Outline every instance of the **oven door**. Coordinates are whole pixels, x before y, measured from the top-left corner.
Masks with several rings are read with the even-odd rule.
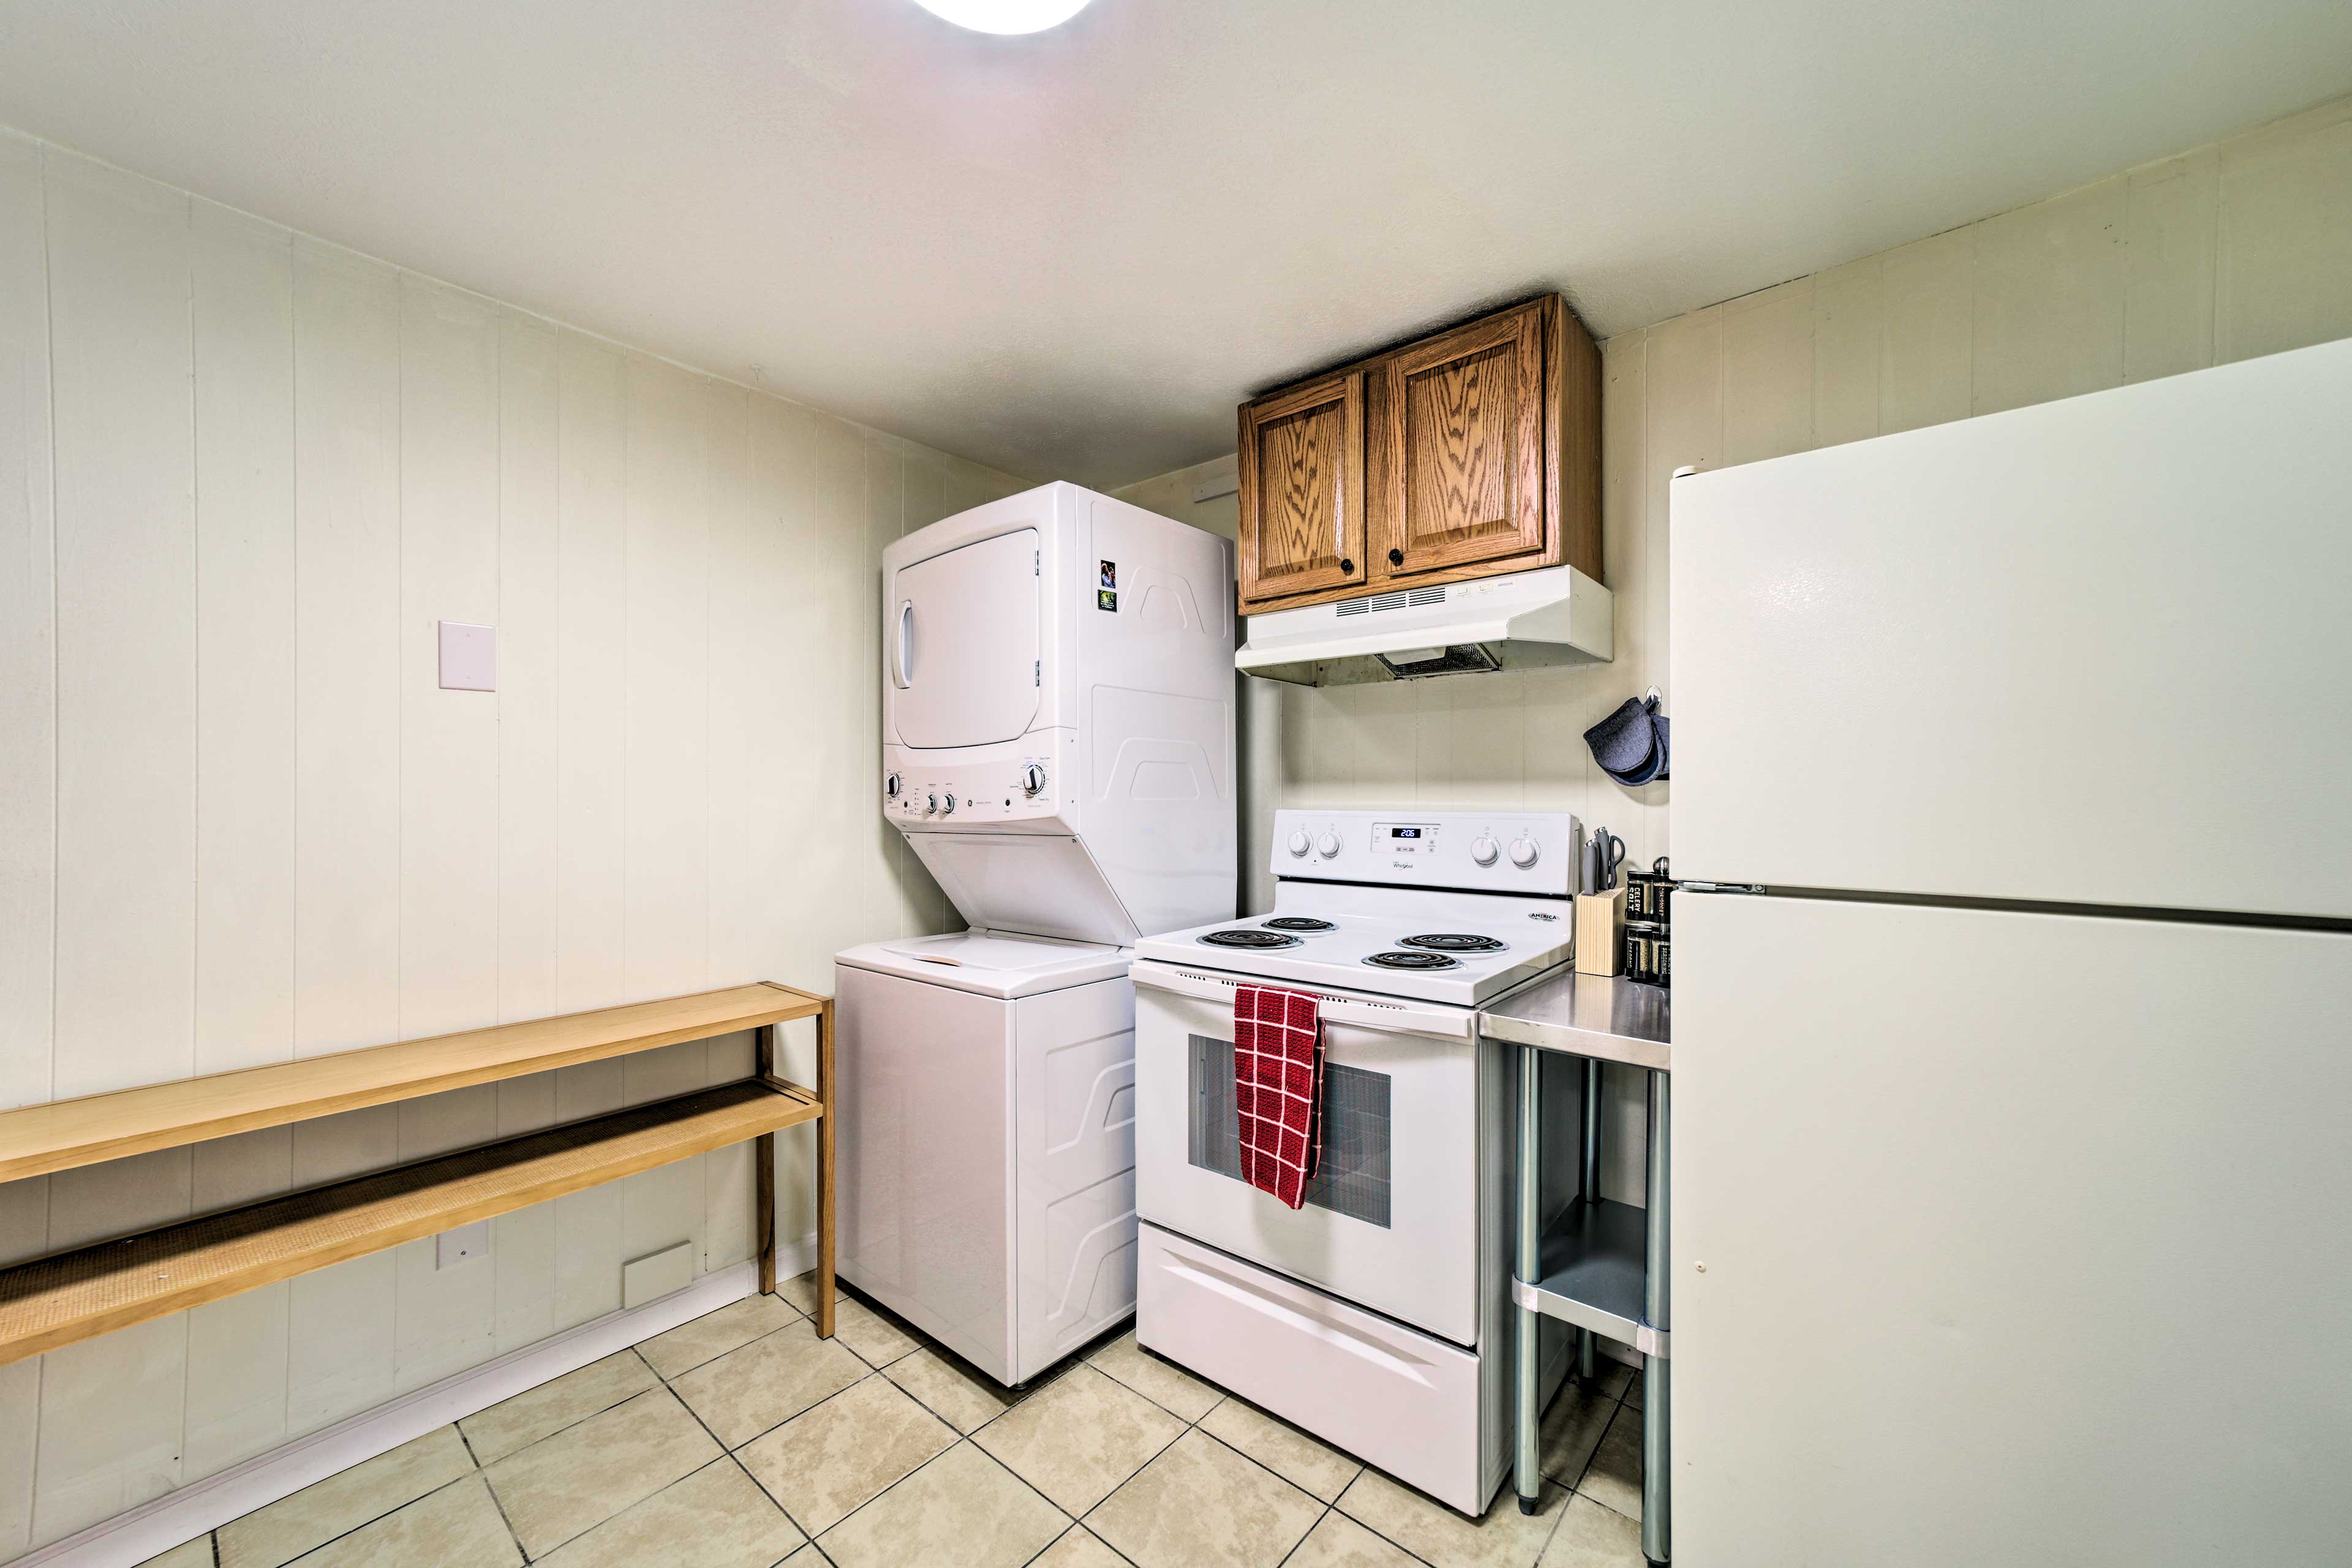
[[[1324,1057],[1321,1162],[1298,1211],[1241,1181],[1234,1098],[1232,1005],[1234,978],[1148,962],[1137,963],[1137,1181],[1140,1218],[1467,1346],[1476,1342],[1477,1107],[1475,1016],[1471,1012],[1323,992]]]

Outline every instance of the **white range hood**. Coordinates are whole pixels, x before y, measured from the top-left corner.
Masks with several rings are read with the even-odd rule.
[[[1247,617],[1245,643],[1235,653],[1236,667],[1248,674],[1307,685],[1331,685],[1563,665],[1608,663],[1613,656],[1613,597],[1609,589],[1569,565],[1449,584],[1402,589]]]

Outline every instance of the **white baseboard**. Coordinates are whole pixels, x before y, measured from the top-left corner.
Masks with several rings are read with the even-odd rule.
[[[614,1312],[433,1384],[134,1508],[16,1560],[9,1568],[130,1568],[263,1506],[431,1431],[756,1292],[757,1263],[749,1261],[702,1276],[685,1289],[638,1308]],[[815,1266],[814,1234],[776,1249],[779,1280],[796,1276]]]

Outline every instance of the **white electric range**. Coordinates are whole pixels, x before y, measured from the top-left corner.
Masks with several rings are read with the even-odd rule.
[[[1507,1177],[1516,1086],[1500,1047],[1478,1040],[1476,1009],[1570,961],[1578,823],[1565,813],[1277,812],[1270,854],[1277,889],[1272,911],[1144,939],[1137,944],[1137,1200],[1141,1226],[1137,1332],[1141,1342],[1466,1512],[1481,1512],[1507,1467],[1510,1372]],[[1318,996],[1325,1047],[1321,1163],[1297,1211],[1241,1182],[1233,1087],[1232,1002],[1236,986],[1276,984]]]

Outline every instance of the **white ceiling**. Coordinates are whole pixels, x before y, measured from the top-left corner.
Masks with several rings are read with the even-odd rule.
[[[2352,6],[2342,0],[1101,0],[1055,32],[1004,40],[960,32],[901,0],[0,0],[0,121],[415,268],[748,381],[1016,474],[1118,484],[1229,450],[1237,399],[1487,302],[1558,286],[1601,337],[1924,235],[2289,111],[2352,88]]]

